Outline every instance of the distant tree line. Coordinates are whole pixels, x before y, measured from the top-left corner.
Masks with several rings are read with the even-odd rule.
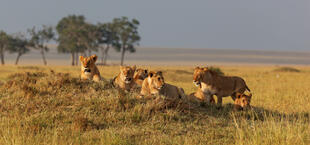
[[[104,66],[107,62],[108,54],[110,47],[121,53],[121,60],[120,64],[123,65],[125,53],[128,52],[132,53],[136,51],[135,46],[139,45],[140,37],[138,31],[139,21],[135,19],[129,19],[126,17],[115,18],[110,22],[93,24],[86,21],[84,16],[80,15],[69,15],[69,16],[62,18],[58,23],[56,27],[48,26],[44,25],[39,28],[34,27],[30,29],[28,29],[26,34],[8,34],[5,32],[0,30],[0,54],[1,64],[5,65],[5,53],[16,53],[17,56],[15,64],[17,65],[21,56],[29,52],[31,49],[38,50],[42,56],[43,64],[47,65],[46,53],[49,51],[49,43],[55,40],[58,44],[57,51],[60,53],[71,53],[71,65],[78,65],[79,55],[90,55],[93,51],[97,52],[100,51],[101,55],[101,62]]]

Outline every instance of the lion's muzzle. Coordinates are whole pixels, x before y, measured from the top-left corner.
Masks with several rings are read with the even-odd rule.
[[[85,68],[84,71],[84,73],[90,73],[92,71],[88,68]]]

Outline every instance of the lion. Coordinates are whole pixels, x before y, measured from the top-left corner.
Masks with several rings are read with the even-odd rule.
[[[190,94],[189,96],[190,98],[200,102],[205,102],[215,104],[215,100],[214,100],[213,96],[208,96],[204,94],[200,88],[198,88],[196,92]],[[209,97],[211,98],[206,98]]]
[[[136,66],[131,67],[129,66],[120,66],[120,73],[114,78],[113,82],[112,82],[114,86],[118,87],[124,90],[129,91],[135,86],[135,82],[134,79],[133,79],[136,68]]]
[[[143,97],[148,97],[154,95],[162,95],[170,99],[180,99],[185,97],[185,94],[183,89],[173,85],[166,83],[165,84],[164,78],[161,71],[156,72],[152,71],[148,73],[148,77],[143,81],[142,86],[140,93],[140,98]]]
[[[143,80],[146,78],[147,78],[148,74],[148,70],[146,69],[136,69],[135,74],[134,72],[134,77],[133,77],[137,87],[142,87]]]
[[[89,57],[80,56],[79,58],[81,63],[81,79],[86,80],[92,80],[96,82],[99,82],[101,80],[100,73],[96,65],[95,66],[96,59],[97,61],[97,56],[95,55],[93,55]]]
[[[250,93],[249,95],[237,93],[236,96],[236,98],[234,102],[234,109],[237,110],[242,110],[246,109],[250,107],[251,97],[252,99],[252,94]]]
[[[199,87],[206,97],[207,98],[211,99],[211,96],[216,95],[217,97],[217,104],[222,104],[222,97],[232,96],[231,97],[234,101],[236,97],[236,93],[240,93],[243,94],[247,89],[250,93],[250,90],[243,79],[239,77],[235,76],[223,76],[218,74],[214,71],[207,68],[209,67],[202,68],[198,67],[196,67],[194,71],[193,80],[194,84]],[[212,100],[208,100],[206,101],[210,101]]]

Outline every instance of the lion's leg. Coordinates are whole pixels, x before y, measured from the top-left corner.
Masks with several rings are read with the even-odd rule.
[[[222,105],[222,96],[217,96],[217,103],[218,105]]]
[[[231,97],[233,100],[234,102],[236,98],[236,93],[233,93],[231,96]]]
[[[94,75],[93,77],[93,81],[98,82],[100,81],[100,76],[98,75]]]

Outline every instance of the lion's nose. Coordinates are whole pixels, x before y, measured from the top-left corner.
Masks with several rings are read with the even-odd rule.
[[[83,72],[91,72],[91,70],[87,68],[83,70],[85,71]]]
[[[126,76],[126,81],[131,81],[132,79],[133,78],[127,77]]]

